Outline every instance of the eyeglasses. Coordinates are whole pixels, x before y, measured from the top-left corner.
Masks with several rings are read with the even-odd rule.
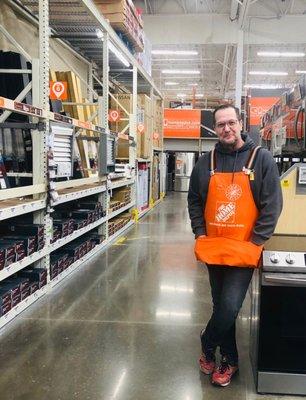
[[[221,130],[225,128],[227,124],[230,128],[231,128],[235,127],[239,121],[237,119],[235,120],[230,120],[226,122],[222,122],[218,123],[215,125],[217,129]]]

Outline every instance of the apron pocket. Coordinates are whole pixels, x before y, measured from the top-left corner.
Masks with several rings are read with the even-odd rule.
[[[259,262],[262,252],[263,246],[259,246],[247,241],[241,241],[233,239],[220,237],[204,237],[202,238],[196,238],[195,249],[194,249],[197,260],[208,264],[223,265],[245,267],[258,267]]]

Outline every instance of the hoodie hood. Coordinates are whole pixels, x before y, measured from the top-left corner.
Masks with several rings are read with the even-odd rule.
[[[244,152],[251,149],[255,147],[255,144],[251,138],[247,134],[243,133],[241,135],[243,142],[244,140],[244,145],[240,148],[237,150],[230,150],[222,145],[219,141],[215,146],[216,151],[223,154],[239,153]]]

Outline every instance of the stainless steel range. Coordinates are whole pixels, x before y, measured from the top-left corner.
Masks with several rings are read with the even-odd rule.
[[[267,242],[263,253],[262,268],[255,272],[251,288],[251,332],[250,353],[256,388],[259,393],[270,393],[306,395],[306,211],[306,197],[303,192],[303,188],[298,188],[298,164],[290,169],[291,175],[287,173],[285,177],[288,181],[286,185],[292,186],[292,195],[284,194],[285,202],[290,203],[290,207],[294,207],[292,196],[297,196],[297,191],[301,190],[300,195],[304,204],[301,210],[293,210],[299,214],[299,221],[293,221],[295,229],[289,221],[281,220],[275,235]],[[297,230],[300,234],[292,234],[293,229]],[[285,210],[289,205],[285,204]]]

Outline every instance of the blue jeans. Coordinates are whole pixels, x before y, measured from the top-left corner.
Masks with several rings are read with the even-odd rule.
[[[232,365],[238,365],[238,354],[236,342],[236,332],[235,325],[236,319],[243,302],[250,282],[252,278],[253,272],[253,268],[246,268],[219,266],[207,266],[208,268],[213,304],[213,312],[204,332],[201,335],[202,350],[207,358],[214,359],[216,349],[219,345],[221,355],[226,357],[227,361]]]

